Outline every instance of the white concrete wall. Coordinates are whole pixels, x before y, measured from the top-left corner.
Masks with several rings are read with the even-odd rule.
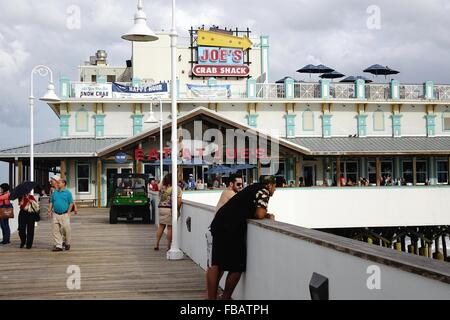
[[[414,107],[411,105],[403,105],[401,115],[402,115],[401,124],[402,122],[401,128],[401,132],[402,136],[426,136],[426,130],[425,107],[422,105],[414,105]]]
[[[357,121],[356,117],[357,115],[355,106],[352,104],[343,105],[337,104],[332,106],[331,132],[332,136],[340,136],[347,137],[351,135],[357,134]]]
[[[247,242],[247,271],[243,276],[235,291],[234,298],[244,300],[263,299],[310,300],[309,282],[314,271],[329,278],[330,299],[447,299],[450,295],[450,286],[446,284],[381,264],[376,264],[370,261],[273,231],[249,224]],[[194,205],[184,202],[179,224],[180,247],[190,258],[206,270],[206,244],[205,233],[213,218],[214,207],[205,205]],[[381,273],[381,290],[368,290],[367,281],[370,275],[367,271],[368,267],[374,265],[379,266]],[[187,218],[191,218],[191,232],[187,231],[186,222]],[[224,281],[220,283],[223,287]]]
[[[84,104],[72,104],[70,108],[69,129],[69,137],[87,137],[95,135],[95,123],[93,105],[88,103]],[[77,112],[81,110],[86,110],[88,114],[88,131],[77,131],[77,125],[76,127],[77,122],[76,118],[77,116]]]
[[[133,131],[132,104],[104,104],[106,116],[104,120],[104,133],[105,137],[129,137],[133,136]]]
[[[436,114],[435,122],[436,128],[435,126],[436,131],[436,135],[448,136],[450,135],[450,131],[444,131],[443,124],[443,120],[442,115],[443,117],[443,112],[450,112],[450,108],[447,106],[437,106],[435,110],[435,116]]]
[[[312,104],[308,106],[304,104],[297,104],[295,108],[294,114],[296,114],[295,122],[296,130],[296,136],[305,137],[322,137],[322,117],[321,119],[322,112],[320,104]],[[303,127],[303,112],[308,109],[313,112],[314,122],[314,130],[310,131],[305,131]]]
[[[448,212],[448,200],[450,196],[450,187],[443,186],[441,187],[412,187],[360,188],[355,187],[349,188],[322,188],[278,189],[269,202],[269,212],[274,213],[278,221],[308,228],[334,228],[357,227],[398,226],[450,225],[450,216]],[[193,193],[185,193],[184,199],[215,206],[220,196],[220,192],[197,192]]]
[[[367,129],[367,136],[392,136],[392,128],[391,107],[388,105],[368,105],[366,111],[367,117],[366,121]],[[374,129],[374,114],[377,110],[381,110],[383,112],[384,120],[384,130],[380,131]]]

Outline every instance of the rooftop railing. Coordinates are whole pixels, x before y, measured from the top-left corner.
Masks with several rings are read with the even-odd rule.
[[[450,101],[450,85],[427,82],[423,84],[401,84],[396,81],[388,83],[366,83],[362,82],[350,83],[344,83],[325,81],[315,83],[287,81],[283,83],[258,83],[252,79],[247,79],[247,81],[240,84],[232,84],[225,86],[221,83],[214,81],[199,85],[194,91],[189,89],[185,84],[179,84],[179,91],[178,95],[180,99],[193,100],[201,99],[206,100],[285,100],[344,100],[353,99],[369,101],[415,101],[419,100],[430,101]],[[116,98],[111,88],[111,83],[74,82],[61,80],[61,98],[83,99],[94,98],[111,99]],[[77,96],[75,88],[81,84],[86,91],[107,90],[109,94],[104,95],[100,94]],[[120,83],[121,85],[132,86],[132,83]],[[170,95],[170,84],[168,90]]]

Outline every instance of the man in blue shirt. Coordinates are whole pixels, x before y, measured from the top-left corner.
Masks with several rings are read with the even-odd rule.
[[[49,217],[53,217],[53,229],[54,247],[53,251],[58,252],[65,250],[70,250],[70,238],[71,234],[70,219],[70,213],[73,209],[74,203],[72,195],[70,191],[66,189],[66,181],[62,179],[58,183],[58,190],[54,191],[51,197],[48,212]]]

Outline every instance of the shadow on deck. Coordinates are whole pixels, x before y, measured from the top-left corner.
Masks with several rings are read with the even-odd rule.
[[[0,248],[1,265],[0,270],[0,300],[11,299],[204,299],[205,287],[203,270],[189,259],[178,261],[168,261],[165,254],[166,238],[161,241],[161,252],[152,250],[155,242],[156,226],[121,223],[114,225],[108,224],[108,211],[104,209],[85,209],[72,219],[72,250],[59,253],[51,252],[52,246],[51,225],[50,220],[44,218],[36,229],[33,250],[19,249],[19,239],[17,231],[12,238],[12,245]],[[79,266],[81,273],[81,290],[71,290],[67,289],[67,282],[71,274],[67,273],[69,266]]]

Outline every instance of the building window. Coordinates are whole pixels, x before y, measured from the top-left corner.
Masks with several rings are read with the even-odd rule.
[[[375,111],[373,115],[373,127],[374,131],[384,131],[385,129],[385,121],[384,112],[380,109],[379,109]]]
[[[413,182],[413,162],[408,160],[409,161],[403,161],[402,164],[402,178],[404,179],[405,183],[409,183],[412,184]]]
[[[424,184],[426,183],[428,178],[427,161],[425,160],[417,160],[416,163],[416,171],[417,183],[420,184]]]
[[[97,75],[91,75],[91,82],[96,82],[97,80]]]
[[[393,180],[393,162],[389,160],[382,160],[381,162],[380,160],[381,168],[380,176],[381,178],[381,183],[383,186],[388,177],[391,177]],[[376,161],[369,161],[368,164],[368,175],[369,183],[374,184],[376,184],[377,180],[376,173]]]
[[[345,160],[341,161],[341,169],[340,167],[341,174],[345,179],[347,183],[351,182],[354,184],[358,182],[358,162],[355,160]],[[337,177],[336,168],[336,162],[333,163],[334,171],[334,177],[335,179],[334,184],[336,185],[337,183],[336,178],[340,178],[341,177]]]
[[[442,115],[442,121],[443,131],[450,131],[450,112],[448,111],[444,111]]]
[[[314,129],[314,114],[310,109],[306,109],[303,113],[302,115],[303,121],[303,131],[313,131]]]
[[[449,174],[448,161],[444,160],[438,160],[437,163],[437,175],[438,183],[441,184],[448,184],[448,178]]]
[[[107,75],[107,82],[110,83],[115,82],[116,80],[116,75]]]
[[[88,130],[88,112],[84,109],[80,109],[76,114],[76,131],[79,132],[87,132]]]
[[[90,184],[90,165],[88,164],[77,164],[77,182],[76,187],[77,193],[88,193],[90,192],[89,188]]]

